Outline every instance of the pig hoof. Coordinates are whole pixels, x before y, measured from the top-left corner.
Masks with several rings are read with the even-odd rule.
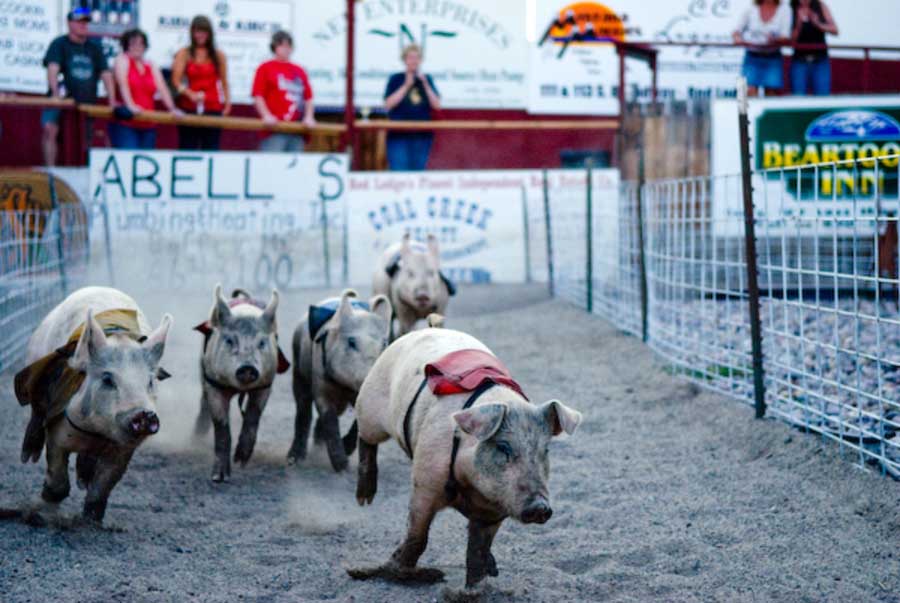
[[[396,582],[404,583],[433,584],[444,580],[444,574],[440,569],[421,567],[404,567],[393,564],[389,564],[381,566],[364,568],[348,568],[347,572],[350,577],[357,580],[380,579]]]
[[[331,463],[333,468],[335,472],[339,473],[347,469],[349,464],[349,460],[345,457],[335,459],[331,459]]]
[[[238,446],[235,451],[234,458],[234,462],[238,463],[242,467],[246,466],[249,461],[252,454],[252,448],[248,449]]]
[[[228,483],[230,476],[230,471],[219,467],[214,467],[211,476],[211,480],[216,483]]]
[[[496,560],[492,553],[488,553],[486,561],[486,571],[489,576],[494,577],[498,577],[499,573],[497,565]]]

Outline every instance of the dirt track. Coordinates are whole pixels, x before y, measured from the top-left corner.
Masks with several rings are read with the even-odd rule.
[[[554,518],[543,527],[504,523],[493,548],[501,574],[481,588],[484,601],[900,601],[900,484],[863,471],[840,459],[836,448],[771,421],[755,422],[749,409],[671,378],[647,348],[601,321],[561,303],[547,300],[542,289],[514,287],[464,288],[451,305],[447,325],[474,333],[502,358],[535,402],[556,396],[586,414],[576,436],[556,442],[551,449]],[[204,318],[211,294],[195,294],[165,301],[135,295],[155,325],[164,309],[175,313],[176,324],[163,364],[176,376],[160,386],[161,432],[136,454],[129,470],[111,498],[105,527],[32,528],[17,522],[0,522],[0,601],[19,601],[426,601],[458,598],[464,580],[465,522],[455,511],[439,515],[421,563],[445,569],[449,582],[428,588],[350,581],[343,568],[384,561],[404,533],[406,504],[410,487],[408,462],[396,444],[381,447],[379,492],[372,507],[361,509],[355,504],[355,456],[349,473],[334,475],[321,449],[299,467],[285,466],[294,410],[289,378],[280,378],[262,420],[258,449],[246,469],[235,468],[230,485],[214,485],[207,480],[212,460],[212,441],[191,442],[190,432],[200,393],[196,364],[201,338],[189,328]],[[0,394],[0,508],[38,497],[45,464],[23,466],[17,461],[26,415],[13,398],[10,376],[4,374]],[[324,296],[324,291],[288,295],[279,313],[282,342],[308,304]],[[84,493],[74,490],[61,512],[70,516],[79,513]]]

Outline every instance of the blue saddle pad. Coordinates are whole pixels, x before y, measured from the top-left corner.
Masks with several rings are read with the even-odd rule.
[[[320,303],[309,307],[308,320],[308,325],[311,338],[314,340],[319,331],[334,315],[337,311],[341,302],[340,298],[331,298]],[[367,302],[355,299],[351,299],[351,304],[352,308],[368,311],[372,310]]]

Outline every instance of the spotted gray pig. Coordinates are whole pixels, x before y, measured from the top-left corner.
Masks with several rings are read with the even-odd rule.
[[[494,386],[484,391],[469,409],[461,410],[472,394],[468,392],[436,397],[424,383],[425,367],[455,351],[468,350],[491,353],[484,344],[463,332],[431,327],[398,339],[380,356],[363,384],[356,402],[360,451],[357,499],[360,505],[371,503],[377,490],[377,446],[390,438],[396,439],[412,458],[412,491],[406,538],[393,554],[389,562],[381,567],[350,570],[351,576],[360,579],[378,577],[406,581],[435,581],[444,578],[440,570],[415,567],[427,544],[429,528],[437,512],[450,505],[469,519],[466,586],[473,586],[487,575],[497,575],[497,565],[489,549],[501,522],[509,516],[524,523],[543,523],[550,518],[548,444],[551,438],[562,433],[573,434],[582,416],[555,399],[537,407],[509,387]],[[454,447],[459,451],[452,462]]]
[[[231,471],[231,434],[229,420],[230,401],[236,394],[243,418],[240,435],[234,453],[234,461],[243,466],[249,461],[256,443],[259,421],[271,392],[271,387],[277,372],[285,372],[289,366],[278,348],[277,337],[276,312],[279,300],[278,292],[273,290],[269,303],[264,305],[241,290],[236,290],[229,301],[224,298],[221,285],[216,285],[213,306],[208,320],[195,328],[206,336],[200,364],[202,387],[201,405],[194,432],[199,435],[207,433],[211,424],[214,429],[214,443],[215,457],[211,478],[215,482],[228,481]],[[240,406],[246,398],[246,407]]]
[[[136,449],[146,438],[159,430],[160,424],[156,411],[157,381],[169,375],[159,366],[172,318],[167,313],[156,330],[152,332],[144,315],[131,297],[115,289],[89,286],[72,293],[43,319],[29,340],[26,357],[27,366],[15,378],[16,395],[22,405],[31,405],[32,414],[22,447],[21,462],[37,461],[46,443],[47,470],[42,495],[44,501],[56,505],[70,494],[69,455],[76,453],[76,473],[78,486],[87,490],[83,508],[84,518],[101,523],[105,513],[109,495],[123,475]]]
[[[401,242],[388,247],[377,262],[373,282],[373,293],[385,295],[390,300],[398,323],[398,328],[394,335],[398,337],[410,332],[417,321],[425,318],[431,313],[444,314],[450,297],[455,291],[452,284],[440,272],[440,257],[437,239],[432,235],[428,235],[427,244],[411,241],[408,233]]]
[[[330,298],[312,306],[295,329],[292,343],[294,364],[293,373],[293,390],[297,409],[294,440],[288,455],[288,462],[292,464],[305,457],[314,401],[318,416],[314,432],[314,440],[325,443],[333,469],[340,472],[348,466],[347,456],[356,448],[356,423],[341,442],[338,419],[348,406],[353,404],[364,379],[379,356],[388,344],[391,314],[391,304],[384,295],[376,295],[366,303],[358,300],[356,291],[346,289],[339,298]]]

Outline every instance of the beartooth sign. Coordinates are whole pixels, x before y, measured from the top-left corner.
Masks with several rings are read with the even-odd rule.
[[[149,152],[94,149],[90,159],[90,190],[96,202],[105,202],[114,256],[148,257],[149,278],[176,288],[188,285],[212,286],[217,281],[263,288],[274,286],[285,288],[321,283],[323,266],[322,207],[328,212],[328,224],[335,233],[341,233],[347,166],[346,156],[325,154]],[[332,234],[328,251],[338,259],[342,243],[341,236]],[[103,221],[94,220],[95,228]],[[336,259],[333,268],[340,268]]]
[[[872,234],[877,202],[884,211],[897,207],[900,158],[900,96],[868,96],[860,97],[752,99],[749,104],[748,115],[752,140],[752,164],[758,175],[754,185],[754,196],[760,236],[780,236],[784,233],[793,236],[847,236]],[[715,178],[714,205],[715,232],[720,236],[739,236],[744,230],[740,187],[728,177],[740,173],[737,103],[733,101],[718,101],[712,107],[712,165]]]
[[[280,29],[293,31],[295,22],[295,4],[290,0],[198,0],[191,2],[189,7],[181,0],[155,0],[142,3],[140,17],[141,26],[147,33],[151,41],[149,56],[161,66],[170,66],[176,51],[189,44],[189,28],[192,18],[199,14],[208,16],[213,23],[218,47],[226,54],[229,82],[233,103],[252,103],[251,94],[253,78],[258,66],[271,58],[270,44],[271,34]]]
[[[431,233],[437,237],[440,246],[442,270],[453,280],[466,283],[507,282],[524,282],[526,273],[526,260],[523,215],[523,189],[530,186],[536,174],[539,187],[540,173],[536,171],[455,171],[421,173],[358,173],[349,175],[348,187],[349,265],[350,283],[359,285],[370,283],[377,258],[386,247],[398,241],[408,232],[414,239],[423,240]]]
[[[0,90],[34,93],[45,93],[48,89],[47,78],[42,63],[47,48],[52,40],[59,33],[59,1],[17,0],[2,0],[0,4]]]
[[[524,7],[521,0],[497,0],[489,3],[472,0],[366,0],[356,5],[356,105],[374,107],[383,105],[385,86],[391,74],[403,70],[400,54],[402,48],[411,43],[419,44],[424,50],[423,71],[432,76],[441,96],[443,106],[453,108],[521,108],[525,105],[527,60],[524,32]],[[306,2],[298,5],[297,54],[299,61],[308,66],[317,105],[343,105],[345,96],[346,36],[346,20],[342,4],[329,2]]]

